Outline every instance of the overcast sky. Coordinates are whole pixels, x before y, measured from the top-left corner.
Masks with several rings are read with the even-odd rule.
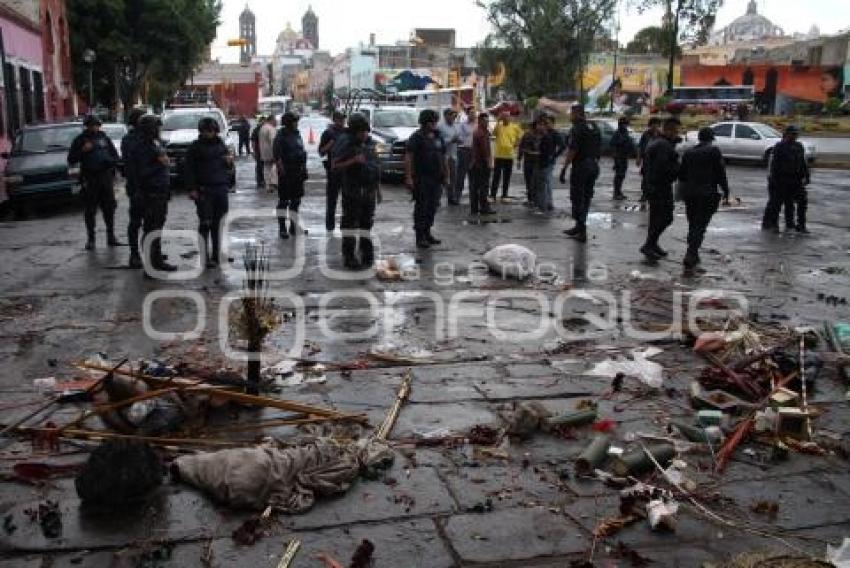
[[[416,27],[456,28],[458,46],[471,48],[490,31],[482,10],[471,0],[249,0],[248,4],[257,17],[258,54],[271,54],[277,34],[290,22],[295,30],[301,30],[301,18],[310,4],[319,18],[320,48],[335,54],[361,42],[368,42],[369,34],[376,33],[378,43],[389,44],[408,39],[411,30]],[[759,11],[788,33],[808,31],[813,24],[818,25],[823,33],[833,33],[850,27],[850,0],[759,0]],[[238,48],[226,48],[226,39],[238,37],[238,17],[245,6],[245,0],[223,0],[222,21],[213,50],[213,56],[224,61],[238,61]],[[657,10],[640,15],[626,7],[630,0],[621,0],[621,42],[625,43],[641,28],[659,23],[662,13]],[[745,13],[748,0],[727,0],[717,17],[718,28]]]

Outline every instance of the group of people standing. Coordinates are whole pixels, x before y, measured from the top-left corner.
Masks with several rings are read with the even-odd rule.
[[[465,121],[459,122],[453,109],[440,114],[430,108],[419,112],[419,129],[409,137],[405,159],[405,185],[412,191],[416,247],[425,249],[442,242],[431,233],[444,189],[452,206],[459,204],[468,177],[470,210],[473,216],[492,215],[499,187],[506,199],[515,158],[525,178],[527,205],[542,212],[553,211],[552,178],[559,156],[565,155],[559,178],[565,184],[569,169],[569,193],[574,226],[563,233],[583,244],[588,238],[587,219],[600,171],[601,137],[598,127],[587,119],[582,104],[571,108],[572,127],[566,140],[554,129],[554,120],[549,115],[539,115],[525,133],[502,114],[491,134],[489,115],[467,107]],[[688,223],[687,250],[682,263],[691,270],[700,263],[699,251],[708,225],[723,199],[728,204],[730,192],[722,153],[713,143],[713,129],[700,128],[697,145],[678,154],[680,120],[670,117],[662,121],[654,117],[636,145],[632,139],[627,118],[621,118],[610,143],[614,166],[613,199],[626,199],[622,189],[630,158],[634,158],[641,171],[641,205],[649,207],[647,237],[639,251],[652,263],[669,255],[660,245],[661,236],[673,222],[676,197],[684,201]],[[330,234],[335,230],[337,204],[342,197],[342,251],[345,268],[354,269],[372,266],[374,256],[371,234],[376,204],[381,202],[379,163],[368,120],[359,112],[347,117],[336,111],[318,146],[327,175],[325,227]],[[143,268],[142,243],[148,243],[150,267],[160,271],[176,271],[163,254],[158,233],[165,225],[170,197],[169,160],[159,139],[160,119],[134,110],[129,117],[129,132],[121,143],[130,208],[127,232],[130,249],[130,268]],[[307,177],[307,156],[295,113],[285,112],[278,130],[273,116],[261,120],[252,134],[258,184],[278,193],[279,237],[285,239],[307,233],[298,216]],[[220,226],[229,208],[228,196],[235,160],[222,139],[218,122],[209,116],[198,123],[199,136],[187,150],[184,181],[197,212],[199,233],[205,246],[207,268],[217,266],[221,259]],[[114,182],[118,153],[96,117],[90,116],[69,150],[68,164],[81,164],[88,251],[95,248],[95,220],[98,207],[102,211],[109,247],[121,245],[114,232]],[[762,224],[765,230],[777,230],[781,207],[785,207],[786,229],[806,233],[808,170],[797,127],[789,126],[771,153],[768,189],[769,197]]]

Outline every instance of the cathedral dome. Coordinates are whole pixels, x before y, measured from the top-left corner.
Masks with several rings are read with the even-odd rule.
[[[755,0],[750,0],[746,14],[737,18],[727,26],[718,32],[715,38],[715,43],[729,43],[755,41],[767,38],[780,37],[784,36],[784,31],[758,12],[757,4]]]

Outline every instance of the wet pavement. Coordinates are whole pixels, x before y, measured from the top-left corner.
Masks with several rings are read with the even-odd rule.
[[[599,416],[616,420],[619,439],[631,432],[662,432],[667,419],[691,415],[684,393],[704,363],[679,342],[671,306],[702,291],[715,298],[721,290],[757,321],[795,326],[850,319],[850,308],[825,302],[825,297],[850,298],[850,183],[845,172],[815,169],[809,190],[811,235],[763,233],[759,228],[766,193],[764,168],[730,166],[730,187],[743,203],[718,213],[706,237],[702,274],[682,274],[686,226],[682,205],[662,243],[671,256],[656,266],[646,265],[637,251],[646,232],[646,213],[634,209],[639,184],[634,170],[626,181],[627,203],[611,201],[611,163],[605,162],[592,209],[589,242],[583,247],[560,234],[568,226],[566,189],[556,184],[556,213],[536,216],[518,200],[497,206],[501,223],[472,224],[466,207],[441,207],[434,232],[444,243],[425,252],[415,250],[408,193],[400,186],[385,184],[374,227],[382,256],[405,254],[415,258],[418,279],[386,283],[369,274],[342,273],[339,236],[325,234],[323,172],[313,169],[302,209],[308,236],[280,241],[272,215],[276,198],[253,186],[253,163],[241,161],[231,211],[245,210],[229,231],[230,254],[239,261],[244,243],[263,240],[274,270],[291,272],[273,284],[281,308],[298,315],[270,337],[265,356],[272,363],[300,350],[306,338],[323,361],[352,361],[371,349],[427,355],[430,364],[414,366],[411,399],[401,412],[391,438],[401,440],[442,431],[462,434],[477,424],[498,424],[500,410],[517,401],[538,401],[557,413],[607,393],[611,380],[581,374],[594,362],[650,344],[662,348],[665,394],[644,397],[636,380],[632,392],[599,399]],[[800,550],[822,556],[827,545],[850,535],[850,488],[846,460],[797,454],[778,464],[761,461],[757,444],[752,454],[738,453],[724,475],[711,474],[708,455],[686,455],[701,498],[709,509],[759,528],[763,536],[711,521],[694,506],[681,507],[676,533],[652,532],[644,520],[596,542],[591,533],[600,520],[618,515],[618,494],[599,482],[575,478],[572,462],[591,434],[579,431],[572,440],[543,433],[509,445],[505,459],[469,457],[463,449],[400,447],[393,466],[379,481],[360,480],[342,497],[322,500],[306,514],[280,517],[268,537],[249,547],[235,545],[230,534],[250,515],[231,511],[186,486],[167,483],[138,508],[115,512],[83,509],[69,477],[35,487],[13,482],[0,483],[0,512],[17,526],[0,534],[0,566],[202,566],[206,556],[213,566],[276,566],[287,541],[296,536],[303,544],[294,566],[322,566],[313,556],[324,551],[346,562],[363,537],[375,543],[375,567],[525,566],[558,567],[592,556],[599,566],[627,566],[619,541],[662,566],[697,566],[738,552]],[[149,280],[126,268],[127,248],[107,249],[101,231],[96,252],[85,252],[81,210],[66,205],[0,224],[0,360],[5,422],[20,418],[31,408],[14,405],[41,400],[32,381],[41,377],[72,378],[70,363],[99,352],[111,358],[178,357],[186,353],[211,365],[222,364],[220,301],[241,288],[241,276],[221,269],[176,281]],[[406,366],[327,373],[325,382],[285,388],[279,396],[368,415],[372,425],[380,423],[395,397]],[[492,246],[514,242],[534,250],[547,272],[521,284],[482,274],[478,261]],[[166,237],[166,253],[187,272],[198,263],[193,206],[184,193],[174,195],[166,228],[188,231]],[[827,371],[812,398],[825,412],[816,425],[840,437],[850,431],[844,387]],[[23,512],[46,499],[59,501],[63,524],[60,538],[46,538]],[[22,442],[2,451],[4,472],[19,461],[51,461]],[[750,510],[756,499],[777,501],[778,513],[769,519]],[[78,409],[66,404],[49,418],[59,424],[78,417]],[[87,456],[68,444],[58,459],[79,464]],[[153,340],[144,324],[175,336],[169,340]],[[673,329],[649,339],[631,329]],[[126,224],[126,200],[119,201],[118,225]],[[599,324],[590,329],[584,316],[598,315]],[[264,433],[285,436],[293,432],[282,428]],[[145,299],[153,306],[151,318],[145,318]],[[517,174],[511,192],[521,195]]]

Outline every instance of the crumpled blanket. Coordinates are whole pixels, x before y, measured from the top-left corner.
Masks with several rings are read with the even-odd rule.
[[[179,479],[210,494],[219,501],[231,507],[262,510],[269,506],[281,513],[303,513],[315,504],[316,498],[345,492],[361,472],[392,461],[393,454],[387,445],[373,441],[342,444],[325,438],[305,445],[283,449],[267,445],[249,448],[236,448],[201,454],[182,456],[174,460],[173,466]]]

